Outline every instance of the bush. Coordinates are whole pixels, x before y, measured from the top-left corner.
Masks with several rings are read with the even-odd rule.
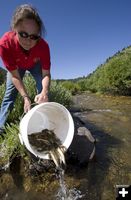
[[[50,101],[53,101],[61,104],[68,108],[70,107],[72,102],[71,99],[71,94],[68,90],[63,87],[61,83],[57,84],[57,83],[56,81],[52,81],[51,83],[50,94]]]
[[[4,83],[6,78],[6,72],[7,74],[6,70],[5,70],[1,68],[0,69],[0,85]]]
[[[79,84],[72,81],[64,81],[62,82],[61,80],[61,83],[62,87],[69,91],[72,95],[75,95],[79,90],[80,92],[80,86],[78,85]]]
[[[5,129],[6,133],[4,138],[4,142],[1,138],[0,141],[0,147],[1,157],[0,162],[1,168],[3,165],[3,169],[7,164],[7,168],[8,166],[13,159],[14,157],[21,155],[21,156],[25,155],[25,149],[23,145],[21,145],[18,135],[19,131],[19,129],[18,122],[17,124],[13,124],[7,125]]]

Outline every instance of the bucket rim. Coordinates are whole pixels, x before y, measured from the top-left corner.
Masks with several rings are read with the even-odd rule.
[[[43,155],[39,155],[38,157],[37,153],[35,153],[33,148],[32,147],[29,142],[27,131],[28,131],[28,126],[24,127],[26,133],[24,137],[24,138],[23,140],[22,128],[21,124],[22,124],[24,119],[25,121],[28,117],[28,120],[32,117],[36,110],[45,105],[45,106],[48,105],[56,106],[60,108],[62,108],[63,112],[67,113],[69,119],[70,127],[71,125],[71,130],[69,130],[73,133],[71,134],[70,135],[70,139],[68,138],[66,138],[62,145],[65,146],[66,150],[65,151],[67,150],[71,143],[74,135],[74,122],[72,118],[71,114],[67,108],[63,105],[59,103],[55,102],[45,102],[34,106],[31,110],[29,110],[27,114],[29,115],[27,117],[26,113],[21,120],[20,123],[19,127],[20,133],[20,135],[23,141],[23,143],[27,149],[37,157],[42,158],[44,157],[45,159],[49,159],[49,155],[47,153],[42,156]],[[26,136],[26,140],[25,138]]]

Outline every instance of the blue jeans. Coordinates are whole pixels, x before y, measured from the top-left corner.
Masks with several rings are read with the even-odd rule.
[[[16,97],[18,93],[18,91],[15,87],[12,82],[11,74],[12,73],[8,72],[7,73],[6,89],[5,94],[1,105],[0,116],[0,130],[3,130],[4,127],[8,117],[9,113],[12,111],[14,103],[15,103]],[[30,70],[28,70],[34,78],[36,82],[36,84],[37,92],[40,93],[42,89],[42,70],[41,65],[40,63],[36,63]],[[22,80],[25,74],[26,70],[18,68],[20,69],[18,69],[21,78]]]

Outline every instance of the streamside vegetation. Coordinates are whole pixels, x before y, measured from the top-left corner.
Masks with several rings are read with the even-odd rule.
[[[0,68],[0,86],[5,80],[6,74],[6,70],[5,70],[2,68]]]
[[[111,58],[107,59],[105,63],[97,68],[95,72],[91,74],[89,78],[87,78],[86,84],[87,86],[91,91],[105,93],[123,95],[131,95],[131,46],[125,49],[124,49],[116,54]]]

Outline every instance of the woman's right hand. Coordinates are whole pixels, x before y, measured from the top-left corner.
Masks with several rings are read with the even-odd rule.
[[[27,113],[31,108],[31,102],[29,98],[30,97],[24,97],[24,112]]]

